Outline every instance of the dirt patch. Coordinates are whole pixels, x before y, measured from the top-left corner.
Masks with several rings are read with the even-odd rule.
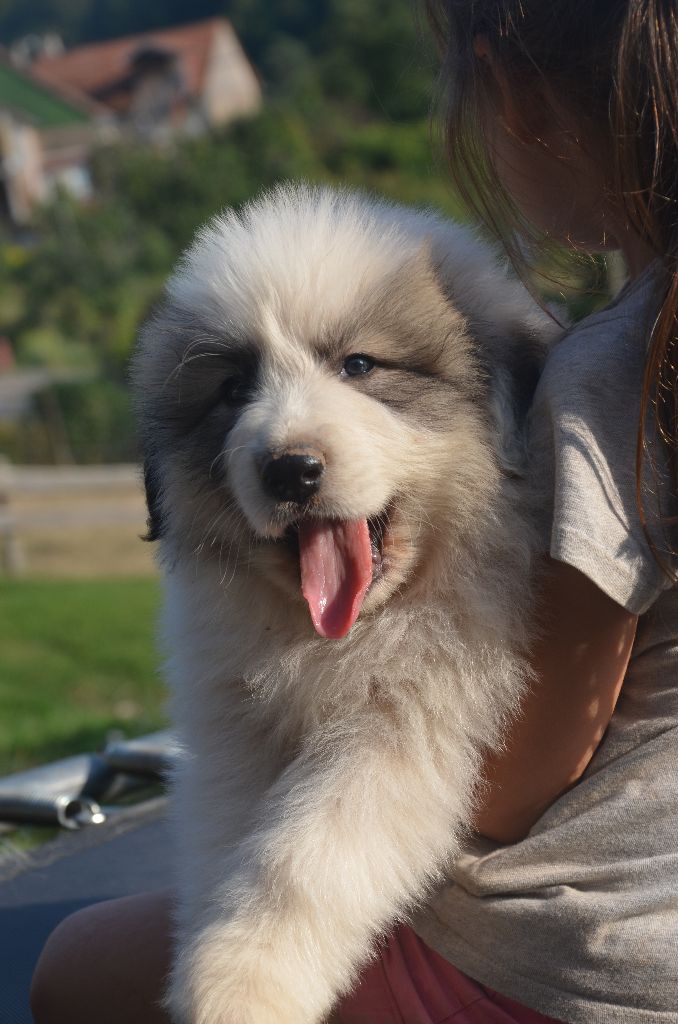
[[[151,575],[157,571],[153,560],[154,545],[143,542],[139,536],[144,527],[143,519],[139,528],[107,526],[87,529],[83,528],[33,531],[21,538],[24,563],[22,577],[59,578],[133,577]]]

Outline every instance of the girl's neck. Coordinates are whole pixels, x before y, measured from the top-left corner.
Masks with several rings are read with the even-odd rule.
[[[617,240],[627,268],[630,280],[633,280],[640,276],[649,264],[656,258],[657,254],[653,247],[628,227],[626,232],[618,234]]]

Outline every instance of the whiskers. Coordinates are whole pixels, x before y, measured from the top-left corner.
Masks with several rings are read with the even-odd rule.
[[[424,528],[436,533],[441,533],[441,527],[434,523],[424,504],[413,495],[409,494],[394,497],[384,511],[377,518],[389,532],[396,532],[396,529],[407,529],[410,547],[415,548],[420,538]]]
[[[208,553],[217,560],[220,584],[228,587],[232,582],[240,565],[247,565],[248,570],[252,552],[253,536],[235,499],[231,496],[219,497],[210,492],[202,498],[193,515],[190,533],[195,535],[197,522],[209,500],[220,505],[201,531],[198,541],[191,551],[197,567],[203,557]],[[248,542],[246,558],[242,557],[244,541]]]
[[[425,527],[431,531],[437,533],[441,533],[441,526],[433,521],[429,512],[423,503],[412,494],[408,494],[406,499],[404,499],[400,502],[396,499],[392,506],[394,511],[398,512],[402,520],[406,520],[410,534],[410,538],[413,542],[412,529],[415,526],[417,530],[416,537],[417,540],[421,534],[422,528]],[[414,512],[416,519],[411,515]]]
[[[230,460],[234,454],[238,451],[246,449],[248,446],[244,444],[230,448],[224,448],[220,450],[210,464],[208,475],[210,479],[212,479],[215,465],[221,460],[222,461]]]
[[[175,382],[179,381],[179,391],[178,398],[181,402],[181,375],[188,366],[197,360],[208,358],[219,358],[223,360],[225,352],[228,352],[228,346],[210,336],[206,335],[197,338],[185,349],[180,360],[167,376],[162,385],[162,390],[166,389]]]

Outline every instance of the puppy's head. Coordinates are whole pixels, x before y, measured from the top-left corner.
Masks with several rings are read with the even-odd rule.
[[[500,335],[491,306],[499,307],[505,336],[513,333],[521,313],[501,274],[488,275],[488,255],[466,234],[431,217],[328,190],[283,189],[247,207],[239,214],[228,212],[202,230],[170,281],[164,304],[143,332],[133,370],[146,459],[151,537],[163,536],[174,557],[208,559],[221,566],[224,584],[243,568],[287,592],[292,600],[307,601],[314,627],[322,636],[345,636],[360,612],[377,608],[399,589],[440,572],[487,512],[501,472],[486,356],[488,345],[479,344],[478,334]]]

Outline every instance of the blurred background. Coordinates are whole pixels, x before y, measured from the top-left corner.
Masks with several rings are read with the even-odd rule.
[[[163,724],[163,701],[153,637],[158,588],[150,547],[139,540],[145,522],[126,369],[138,325],[156,302],[164,278],[200,223],[224,205],[238,205],[262,188],[287,178],[357,185],[400,200],[462,215],[432,148],[429,113],[436,64],[413,0],[65,0],[0,0],[0,775],[81,750],[95,750],[114,729],[132,736]],[[590,303],[600,267],[590,264],[572,273],[570,291],[584,282]]]

